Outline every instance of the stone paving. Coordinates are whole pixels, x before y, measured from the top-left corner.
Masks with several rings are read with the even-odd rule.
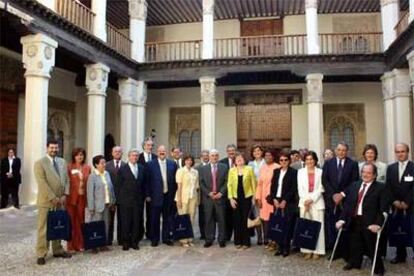
[[[343,261],[336,261],[330,271],[327,268],[328,262],[325,258],[315,261],[305,261],[300,254],[294,254],[286,258],[273,256],[271,252],[266,252],[263,247],[256,246],[244,251],[239,251],[230,244],[224,249],[219,248],[217,244],[207,249],[203,248],[203,242],[196,240],[196,246],[189,248],[184,248],[178,245],[171,247],[162,245],[156,248],[149,247],[149,242],[145,241],[140,244],[141,250],[124,252],[117,246],[113,246],[111,251],[100,253],[96,255],[87,252],[74,255],[71,259],[54,259],[49,255],[45,266],[37,266],[34,251],[36,232],[35,228],[36,216],[36,210],[32,208],[23,208],[23,211],[12,209],[0,211],[0,275],[57,275],[164,275],[168,276],[205,275],[292,275],[370,275],[369,264],[359,271],[355,270],[346,273],[342,271]],[[411,275],[414,268],[414,263],[410,250],[410,260],[404,265],[392,265],[386,260],[387,275]]]

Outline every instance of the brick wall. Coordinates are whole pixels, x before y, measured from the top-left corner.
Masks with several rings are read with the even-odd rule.
[[[16,148],[17,144],[17,136],[18,114],[18,93],[2,88],[0,88],[0,157],[3,158],[8,154],[6,152],[8,147],[12,147]]]

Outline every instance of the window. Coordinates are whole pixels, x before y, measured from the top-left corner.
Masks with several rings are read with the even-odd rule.
[[[191,155],[192,155],[196,158],[198,158],[200,156],[201,148],[201,134],[200,130],[196,130],[192,132],[191,137]]]
[[[366,38],[361,36],[359,36],[355,41],[355,49],[357,53],[364,53],[369,51],[369,44]]]
[[[188,130],[183,130],[179,135],[179,146],[181,150],[184,154],[186,153],[190,153],[190,147],[191,149],[190,140],[190,135]]]
[[[334,122],[331,126],[329,130],[329,137],[330,147],[334,149],[335,147],[336,149],[337,144],[342,141],[349,145],[349,155],[351,156],[355,156],[355,129],[353,125],[350,120],[344,117],[340,116],[340,117],[335,118]]]
[[[341,53],[351,53],[352,51],[353,45],[353,41],[351,37],[344,37],[342,40],[342,42],[340,44]]]
[[[184,154],[191,154],[194,158],[198,158],[200,154],[201,150],[201,133],[199,129],[194,130],[192,131],[187,129],[180,132],[179,137],[179,146],[181,150]]]

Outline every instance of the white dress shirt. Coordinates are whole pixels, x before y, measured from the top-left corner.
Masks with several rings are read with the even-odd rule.
[[[153,154],[145,152],[144,151],[144,155],[145,161],[146,163],[150,161],[151,161],[152,157],[151,155]]]
[[[282,170],[281,168],[280,173],[278,181],[278,187],[276,195],[276,198],[280,198],[282,193],[283,180],[285,176],[286,172],[287,174],[287,168],[286,170]]]
[[[158,159],[160,167],[163,183],[163,192],[164,194],[168,192],[167,172],[167,163],[165,158],[164,160]]]
[[[364,184],[366,184],[366,187],[363,195],[357,210],[357,214],[358,216],[362,216],[362,208],[364,199],[366,194],[370,187],[372,183],[373,182],[367,183],[366,183],[363,182],[359,190],[358,194],[363,190]]]
[[[336,158],[337,160],[337,167],[338,169],[340,163],[341,164],[343,169],[344,167],[344,165],[345,159],[342,159]]]
[[[138,174],[138,168],[137,164],[133,164],[130,162],[128,162],[128,164],[131,170],[134,175],[135,178],[137,178]]]
[[[15,158],[16,157],[11,157],[13,158],[8,158],[9,164],[9,172],[11,175],[12,171],[12,165]]]
[[[399,163],[399,171],[398,169],[399,175],[399,181],[401,181],[405,170],[408,163],[408,160],[402,162],[401,161],[397,162]]]

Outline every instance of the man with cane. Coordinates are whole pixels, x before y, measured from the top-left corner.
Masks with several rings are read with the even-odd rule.
[[[366,163],[362,169],[361,180],[355,182],[349,187],[344,205],[344,210],[336,224],[336,228],[339,229],[346,226],[349,232],[350,252],[352,252],[348,259],[346,264],[343,269],[347,271],[353,269],[360,269],[362,262],[365,249],[368,256],[372,259],[377,258],[372,262],[375,263],[374,273],[381,275],[384,274],[384,266],[381,257],[375,252],[377,248],[376,244],[377,238],[377,234],[381,233],[381,229],[384,221],[384,217],[383,213],[386,209],[387,203],[385,190],[385,186],[381,183],[376,181],[377,169],[375,165]]]

